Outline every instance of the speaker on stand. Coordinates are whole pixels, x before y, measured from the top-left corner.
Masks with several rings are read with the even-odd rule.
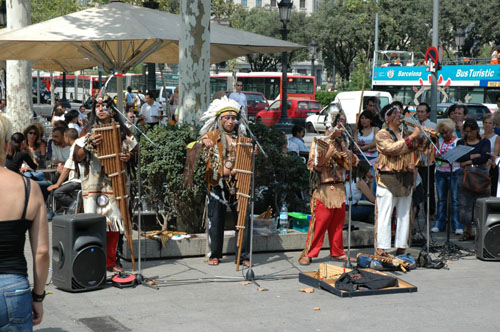
[[[57,215],[52,222],[52,265],[53,273],[52,278],[55,286],[64,290],[75,292],[86,291],[99,288],[106,281],[106,220],[105,216],[94,214]]]
[[[487,197],[485,198],[481,198],[476,200],[474,211],[474,220],[477,226],[475,246],[476,256],[478,259],[490,261],[500,261],[500,198],[492,197]]]

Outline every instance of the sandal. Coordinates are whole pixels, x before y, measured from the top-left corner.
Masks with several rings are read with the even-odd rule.
[[[395,255],[397,256],[401,255],[405,255],[406,251],[406,249],[404,248],[398,248],[396,251]]]
[[[310,265],[312,261],[312,260],[313,259],[307,256],[303,256],[305,257],[301,257],[298,262],[299,262],[300,265],[305,265],[303,266]]]
[[[339,262],[346,262],[348,258],[347,255],[343,255],[339,256],[330,256],[330,260],[332,261]],[[354,257],[350,257],[349,260],[351,262],[356,262],[356,259]]]
[[[388,254],[386,253],[384,249],[376,249],[375,255],[377,256],[388,257]]]
[[[219,265],[220,261],[219,258],[210,258],[208,261],[208,265],[215,266]]]
[[[462,242],[465,241],[470,241],[474,240],[474,236],[471,234],[467,232],[464,232],[462,237],[461,237],[457,240]]]

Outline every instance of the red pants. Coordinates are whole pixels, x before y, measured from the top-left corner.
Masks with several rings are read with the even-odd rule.
[[[306,242],[306,255],[309,257],[317,257],[321,249],[326,230],[328,232],[328,236],[330,247],[330,255],[335,257],[345,255],[343,248],[343,227],[345,219],[345,203],[339,208],[330,209],[326,208],[324,204],[316,199],[314,211],[312,211],[315,217],[315,222],[311,222],[309,226],[308,236]],[[307,252],[307,246],[310,236],[312,236],[312,241],[309,249]]]
[[[106,233],[107,241],[107,250],[106,267],[108,268],[116,266],[116,255],[117,245],[120,233],[118,232],[107,231]]]

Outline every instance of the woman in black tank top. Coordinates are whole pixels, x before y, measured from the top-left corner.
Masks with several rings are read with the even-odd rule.
[[[40,189],[36,183],[3,167],[0,167],[0,215],[0,330],[31,331],[33,325],[40,324],[43,314],[43,307],[42,303],[44,296],[49,264],[49,251],[47,216],[43,199]],[[6,116],[0,113],[0,166],[5,166],[5,155],[4,146],[8,137],[9,125]],[[29,233],[29,237],[33,256],[33,272],[34,286],[31,291],[27,277],[28,269],[24,253],[26,234],[27,229]]]

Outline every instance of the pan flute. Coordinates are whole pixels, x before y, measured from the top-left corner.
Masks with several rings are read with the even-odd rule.
[[[250,197],[250,189],[252,177],[252,162],[253,146],[250,138],[244,137],[240,137],[237,142],[236,151],[236,160],[234,170],[236,174],[235,177],[236,181],[238,205],[237,207],[238,213],[238,219],[236,228],[238,231],[238,235],[237,244],[238,250],[236,267],[236,271],[239,271],[240,259],[242,249],[247,213],[248,202]]]
[[[111,181],[114,195],[118,205],[123,221],[128,245],[131,251],[131,257],[133,270],[135,271],[135,262],[130,219],[128,203],[128,198],[126,184],[127,180],[126,175],[126,167],[124,162],[120,160],[120,154],[122,151],[122,144],[120,126],[118,122],[112,121],[112,124],[94,125],[94,132],[102,135],[102,143],[97,146],[97,150],[98,158],[102,165],[105,173]]]
[[[314,137],[314,142],[316,143],[318,156],[316,157],[319,159],[325,156],[329,148],[330,143],[326,140],[322,138]],[[338,153],[334,153],[332,157],[339,166],[347,170],[349,170],[350,166],[350,157],[343,159]],[[342,144],[334,141],[334,143],[336,148],[339,153],[343,151],[342,148]]]

